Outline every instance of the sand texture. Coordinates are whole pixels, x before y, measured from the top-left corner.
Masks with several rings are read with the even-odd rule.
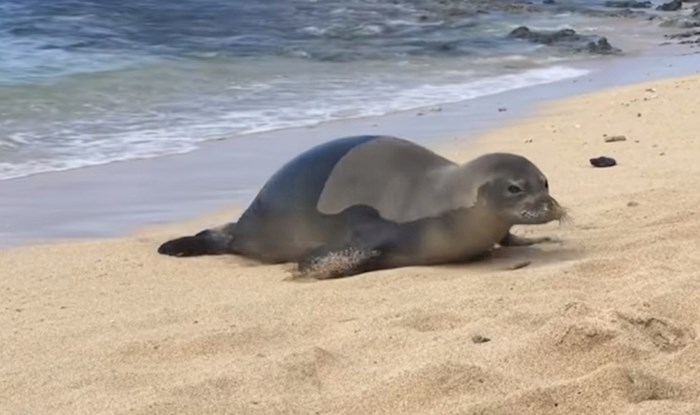
[[[471,265],[407,268],[374,272],[346,279],[312,282],[289,281],[288,266],[263,266],[231,256],[174,258],[156,255],[155,249],[163,240],[228,220],[225,214],[143,232],[132,238],[38,245],[0,251],[0,414],[549,414],[700,414],[700,119],[700,78],[694,77],[609,90],[548,105],[529,118],[484,135],[467,145],[463,139],[436,150],[459,162],[488,151],[513,151],[529,156],[548,176],[553,196],[570,209],[575,223],[515,229],[521,235],[551,235],[562,239],[562,243],[498,250],[491,259]],[[587,159],[601,155],[614,156],[620,164],[611,168],[593,169]],[[605,143],[605,136],[625,135],[627,140]]]

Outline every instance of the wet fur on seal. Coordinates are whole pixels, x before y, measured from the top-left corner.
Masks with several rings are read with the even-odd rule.
[[[268,263],[296,262],[300,273],[320,278],[344,277],[369,271],[406,266],[462,262],[486,255],[497,243],[504,246],[527,245],[546,241],[550,238],[527,239],[513,236],[510,232],[512,225],[539,224],[562,219],[567,213],[550,195],[547,178],[532,162],[521,156],[508,153],[489,153],[464,164],[457,164],[419,145],[397,137],[368,135],[339,138],[311,148],[289,161],[268,180],[238,221],[165,242],[157,249],[160,254],[176,256],[236,254]]]

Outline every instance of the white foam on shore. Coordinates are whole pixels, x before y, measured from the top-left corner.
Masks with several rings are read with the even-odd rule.
[[[157,129],[128,129],[122,132],[112,132],[101,137],[97,133],[81,139],[85,132],[64,132],[75,143],[90,143],[86,146],[69,146],[62,148],[60,154],[49,153],[44,157],[0,162],[0,179],[9,179],[40,173],[65,170],[133,159],[150,158],[167,155],[184,153],[197,149],[197,143],[215,139],[281,129],[314,125],[322,122],[371,116],[381,116],[391,113],[456,102],[585,75],[589,71],[565,66],[554,66],[485,78],[477,78],[465,82],[421,85],[408,88],[388,83],[377,83],[372,90],[337,90],[322,100],[310,100],[293,107],[283,106],[264,109],[233,111],[207,120],[205,111],[185,124]],[[361,134],[365,131],[357,131],[349,134]]]

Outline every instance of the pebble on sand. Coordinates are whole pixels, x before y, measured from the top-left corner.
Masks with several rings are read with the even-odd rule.
[[[604,141],[608,143],[614,142],[618,142],[625,141],[627,140],[626,136],[622,135],[617,135],[615,136],[604,137]]]
[[[599,168],[615,166],[617,164],[616,160],[610,157],[602,156],[598,157],[589,159],[590,164],[595,167],[599,167]]]

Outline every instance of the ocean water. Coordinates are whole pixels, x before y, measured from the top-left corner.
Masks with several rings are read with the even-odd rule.
[[[111,162],[190,151],[206,140],[233,139],[242,134],[432,106],[583,75],[586,71],[575,66],[578,61],[609,58],[508,38],[507,34],[520,24],[539,29],[574,28],[577,32],[602,34],[627,53],[661,41],[659,25],[640,26],[641,19],[592,16],[582,11],[602,9],[602,1],[557,1],[558,5],[525,12],[511,5],[519,2],[434,0],[204,0],[107,2],[99,0],[0,0],[0,179]]]

